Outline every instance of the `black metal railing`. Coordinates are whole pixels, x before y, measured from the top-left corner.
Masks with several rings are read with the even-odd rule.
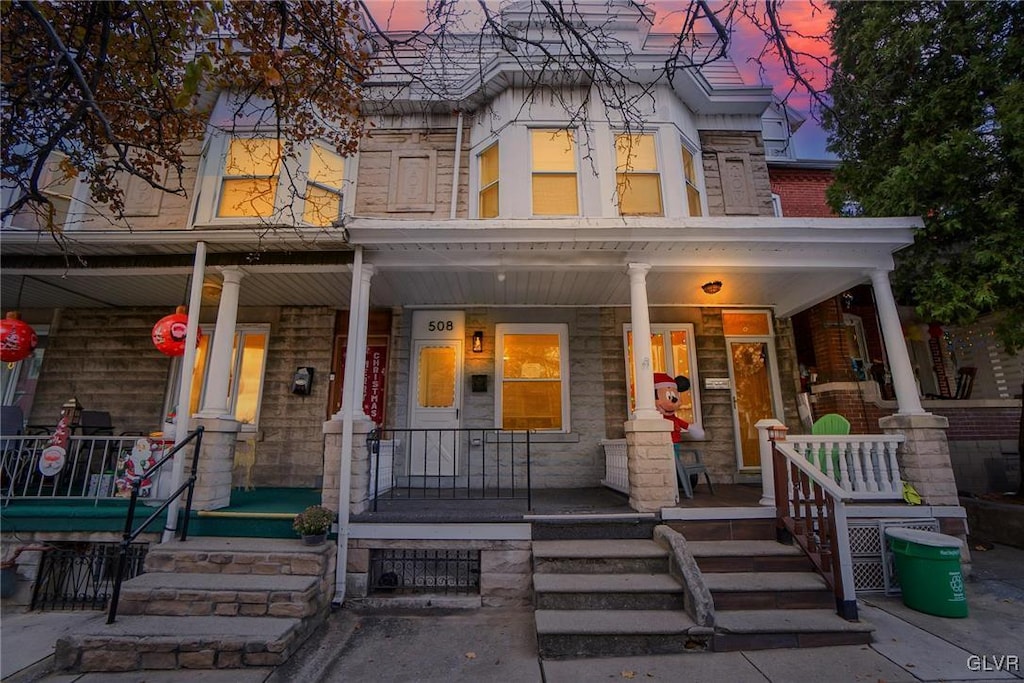
[[[480,581],[480,550],[414,549],[373,549],[370,555],[370,582],[369,589],[372,594],[454,594],[463,595],[479,593]]]
[[[128,494],[128,484],[123,476],[124,466],[141,436],[70,436],[67,444],[64,464],[52,471],[43,464],[43,451],[50,445],[51,435],[4,436],[0,443],[2,447],[0,473],[0,490],[6,501],[14,499],[103,499]],[[143,493],[155,497],[155,492],[150,488]]]
[[[367,438],[367,448],[370,455],[369,492],[375,512],[381,499],[419,500],[430,499],[469,500],[496,499],[526,499],[528,509],[532,507],[531,480],[531,432],[527,430],[479,429],[468,428],[450,429],[401,429],[379,428],[371,431]]]
[[[31,610],[102,610],[107,608],[112,592],[119,549],[119,543],[85,543],[53,542],[43,551],[30,605]],[[127,579],[142,574],[148,543],[133,543],[128,550],[124,572]]]
[[[131,491],[122,540],[119,545],[113,588],[109,604],[107,623],[113,623],[116,619],[117,610],[121,587],[129,561],[129,549],[135,539],[171,505],[182,493],[187,493],[185,506],[182,512],[183,521],[180,532],[179,540],[186,541],[198,465],[204,428],[200,426],[168,452],[150,468],[131,482]],[[134,528],[135,511],[138,503],[141,482],[148,479],[168,462],[173,462],[174,455],[194,441],[189,477],[177,489],[169,493],[163,503],[152,512],[138,527]]]

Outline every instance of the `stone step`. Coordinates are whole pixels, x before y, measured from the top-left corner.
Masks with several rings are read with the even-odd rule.
[[[207,574],[191,573],[171,574],[158,572],[144,574],[124,582],[119,603],[119,614],[132,615],[191,616],[265,616],[289,618],[300,618],[314,615],[323,605],[323,594],[318,577],[298,575],[271,576],[247,574]]]
[[[324,576],[334,559],[336,546],[333,540],[318,546],[306,546],[298,539],[201,537],[190,537],[186,542],[176,541],[149,546],[145,562],[146,573],[195,573],[252,574],[272,576],[291,575]]]
[[[814,571],[814,565],[799,547],[766,540],[748,540],[746,541],[698,541],[688,542],[687,546],[695,558],[702,572],[795,572]]]
[[[683,588],[675,579],[666,574],[534,574],[535,605],[537,609],[556,610],[682,610],[684,606]]]
[[[852,622],[844,620],[831,609],[801,609],[792,610],[723,610],[716,613],[716,631],[713,641],[713,649],[717,652],[745,650],[870,644],[874,627],[864,622]]]
[[[704,580],[713,597],[716,610],[760,610],[783,609],[809,609],[834,607],[834,598],[825,581],[820,575],[810,572],[734,572],[730,573],[704,573]]]
[[[90,672],[132,671],[144,669],[217,669],[280,665],[297,649],[306,635],[302,620],[280,618],[203,616],[186,618],[165,616],[119,616],[114,624],[97,626],[94,630],[66,635],[56,642],[54,665],[57,671]]]
[[[546,659],[563,659],[602,656],[624,656],[642,654],[668,654],[707,649],[710,635],[701,629],[683,612],[666,610],[538,610],[535,612],[540,656]]]
[[[668,554],[666,550],[650,539],[621,539],[617,540],[589,540],[533,541],[534,573],[664,573],[668,571]]]
[[[673,520],[666,522],[670,527],[679,532],[686,538],[688,542],[701,541],[758,540],[769,540],[774,541],[776,537],[775,518],[764,519],[732,519],[710,520]]]
[[[530,517],[533,538],[538,540],[609,539],[652,539],[654,527],[660,522],[651,514],[638,513],[623,519],[586,519],[558,520]]]

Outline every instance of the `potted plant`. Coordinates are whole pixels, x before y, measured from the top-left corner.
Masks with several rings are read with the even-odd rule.
[[[317,545],[324,542],[327,534],[330,530],[335,518],[334,511],[319,505],[308,506],[303,512],[296,515],[293,521],[293,528],[302,538],[304,543],[308,545]]]

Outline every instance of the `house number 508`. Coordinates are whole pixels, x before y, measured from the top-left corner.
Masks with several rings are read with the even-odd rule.
[[[429,321],[428,326],[428,331],[452,331],[454,327],[452,320],[437,320],[435,321]]]

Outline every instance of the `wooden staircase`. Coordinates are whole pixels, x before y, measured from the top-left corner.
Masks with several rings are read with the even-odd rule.
[[[172,542],[151,547],[145,561],[146,573],[123,583],[116,623],[61,638],[56,645],[55,664],[58,670],[79,672],[166,669],[217,669],[281,665],[305,640],[311,631],[327,617],[334,586],[335,543],[309,547],[291,539],[197,537],[184,542]]]

